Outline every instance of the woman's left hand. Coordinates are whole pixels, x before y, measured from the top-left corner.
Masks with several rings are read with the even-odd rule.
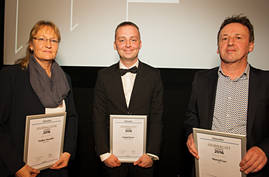
[[[50,169],[59,169],[63,168],[67,166],[71,155],[69,154],[71,153],[65,152],[61,154],[60,159],[51,166]]]

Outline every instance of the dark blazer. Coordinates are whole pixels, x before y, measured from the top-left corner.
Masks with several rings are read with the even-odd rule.
[[[159,70],[141,62],[139,62],[138,70],[135,81],[130,101],[129,108],[127,108],[119,68],[119,63],[113,65],[99,71],[95,88],[94,102],[93,107],[93,116],[94,128],[96,151],[98,155],[108,152],[110,152],[109,137],[109,115],[112,114],[139,115],[148,115],[147,124],[147,139],[146,152],[159,155],[160,151],[162,128],[163,99],[163,88]]]
[[[3,69],[0,74],[0,84],[1,82],[0,91],[0,139],[1,143],[0,148],[0,171],[0,175],[5,173],[11,175],[16,173],[20,168],[24,166],[23,157],[24,144],[25,126],[25,119],[27,115],[44,114],[45,110],[38,97],[33,90],[30,83],[28,69],[22,70],[18,65],[14,65]],[[67,113],[66,122],[64,148],[64,152],[69,152],[72,158],[74,157],[76,144],[77,134],[77,115],[74,104],[72,89],[65,100]],[[69,77],[67,77],[69,82],[71,89],[71,82]]]
[[[247,122],[247,149],[248,149],[254,146],[259,146],[266,154],[269,160],[269,78],[269,72],[257,69],[250,66],[249,81],[249,95],[248,99]],[[218,77],[218,68],[202,71],[197,72],[194,78],[192,88],[192,92],[186,115],[185,127],[188,135],[192,132],[192,128],[196,127],[201,128],[207,129],[211,129],[212,125],[214,109],[216,92]],[[265,167],[258,173],[247,175],[252,176],[262,177],[269,176],[269,167],[268,162]]]

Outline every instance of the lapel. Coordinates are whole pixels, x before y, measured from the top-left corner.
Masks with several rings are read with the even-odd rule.
[[[255,117],[255,110],[256,112],[255,105],[256,100],[255,95],[256,93],[254,92],[258,90],[258,88],[257,88],[259,84],[257,83],[259,79],[255,72],[255,69],[250,66],[249,84],[248,102],[247,120],[247,135],[249,135],[251,134],[252,126],[254,125]]]
[[[207,115],[208,123],[207,128],[211,129],[213,120],[214,109],[215,103],[216,93],[217,89],[218,73],[218,67],[212,70],[213,74],[209,74],[208,80],[206,84],[207,84],[208,88],[205,89],[208,89],[207,95],[208,101],[206,105],[207,105],[208,110]]]
[[[138,68],[136,76],[134,83],[133,89],[131,95],[129,106],[128,110],[132,110],[133,106],[139,102],[139,97],[140,97],[139,93],[141,93],[141,89],[143,89],[143,83],[144,67],[144,62],[143,64],[140,60],[139,63]]]
[[[123,108],[124,112],[127,112],[128,108],[127,107],[126,101],[123,88],[123,85],[120,73],[119,66],[119,62],[114,65],[112,74],[114,74],[110,77],[113,79],[113,92],[115,93],[113,93],[115,97],[113,98],[116,98],[119,102],[120,108]]]

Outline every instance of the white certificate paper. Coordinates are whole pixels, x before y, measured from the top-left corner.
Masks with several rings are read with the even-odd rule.
[[[199,177],[243,177],[246,175],[240,171],[239,164],[243,156],[246,152],[246,136],[234,134],[224,133],[208,130],[194,128],[193,131],[195,143],[198,151],[199,160],[195,159],[196,172],[196,176]]]
[[[60,156],[63,151],[63,147],[65,127],[66,113],[65,112],[61,113],[49,114],[34,115],[26,117],[25,139],[24,146],[24,162],[33,168],[41,170],[48,168],[58,160]]]
[[[110,115],[110,152],[116,156],[121,162],[125,162],[129,163],[133,162],[137,160],[145,153],[146,147],[146,134],[147,116],[143,115]]]

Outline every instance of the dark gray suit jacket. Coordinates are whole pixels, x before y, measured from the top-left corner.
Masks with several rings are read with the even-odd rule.
[[[159,155],[160,151],[162,128],[163,99],[163,88],[159,70],[152,67],[141,62],[140,61],[130,101],[129,108],[127,108],[122,83],[119,68],[119,62],[109,67],[99,71],[95,88],[94,102],[93,107],[93,116],[94,128],[96,151],[98,155],[108,152],[110,152],[109,135],[109,115],[112,114],[135,115],[148,115],[147,124],[147,139],[146,152]]]
[[[253,146],[259,146],[266,154],[269,160],[269,72],[257,69],[250,66],[249,85],[249,96],[248,100],[247,121],[247,150]],[[196,73],[193,81],[191,97],[189,102],[188,109],[186,113],[185,128],[188,136],[192,132],[192,128],[196,127],[198,128],[211,129],[212,125],[214,109],[216,92],[218,77],[218,68],[213,68],[213,69],[202,71]],[[249,176],[264,177],[269,176],[269,167],[268,163],[260,172],[253,174],[247,175]]]

